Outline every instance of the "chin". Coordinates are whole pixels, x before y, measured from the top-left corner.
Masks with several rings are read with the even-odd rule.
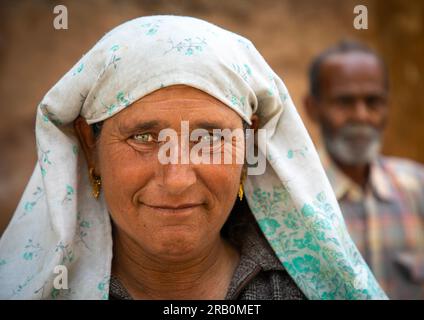
[[[163,257],[167,260],[172,260],[177,261],[186,259],[195,254],[199,249],[199,245],[202,241],[194,234],[193,235],[193,230],[182,230],[180,231],[174,231],[171,235],[169,231],[164,233],[157,234],[155,237],[156,241],[156,245],[154,250],[157,256]]]

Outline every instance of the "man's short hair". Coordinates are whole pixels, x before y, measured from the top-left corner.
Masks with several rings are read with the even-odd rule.
[[[321,89],[319,81],[320,73],[322,64],[332,55],[337,54],[362,53],[368,54],[374,56],[380,63],[383,69],[384,75],[384,84],[387,90],[389,89],[389,79],[387,67],[382,57],[378,54],[372,49],[366,45],[362,43],[356,41],[348,40],[343,40],[335,45],[327,49],[314,58],[309,68],[309,87],[310,93],[313,97],[318,98],[320,97],[320,91]]]

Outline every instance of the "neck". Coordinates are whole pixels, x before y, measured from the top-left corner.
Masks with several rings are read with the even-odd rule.
[[[136,299],[163,299],[167,300],[176,299],[224,299],[233,274],[239,259],[237,251],[228,244],[218,235],[215,240],[206,247],[194,258],[168,261],[148,254],[135,242],[116,228],[114,232],[114,256],[112,266],[112,272],[122,283],[132,297]]]
[[[349,177],[353,181],[363,189],[365,189],[366,188],[369,177],[370,166],[369,164],[357,165],[349,165],[343,164],[333,158],[333,160],[337,165],[341,171]]]

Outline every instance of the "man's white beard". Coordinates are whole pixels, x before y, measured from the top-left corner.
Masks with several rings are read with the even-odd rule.
[[[340,129],[338,133],[332,135],[324,130],[323,131],[323,136],[325,145],[330,155],[343,164],[348,165],[362,165],[371,163],[372,161],[376,159],[381,149],[382,140],[380,131],[369,125],[355,124],[349,124]]]

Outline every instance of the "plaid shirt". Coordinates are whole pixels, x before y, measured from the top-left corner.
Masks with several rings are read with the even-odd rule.
[[[380,156],[371,166],[369,180],[367,186],[364,190],[343,173],[330,158],[325,151],[321,150],[320,154],[322,162],[340,205],[347,227],[352,238],[382,287],[391,299],[424,299],[424,166],[412,161],[397,158]]]

